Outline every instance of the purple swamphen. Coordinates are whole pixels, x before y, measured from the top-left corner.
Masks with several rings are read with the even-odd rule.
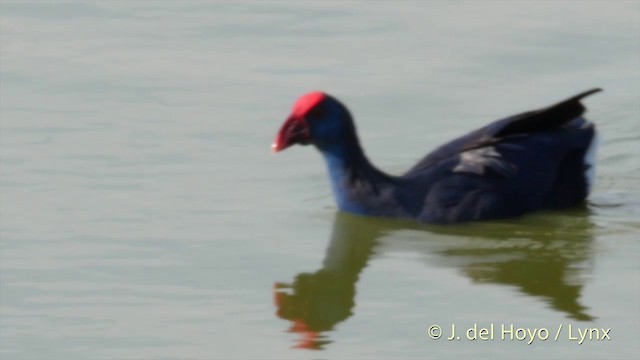
[[[602,89],[592,89],[548,107],[515,115],[496,121],[449,142],[429,153],[403,175],[392,176],[376,168],[367,158],[359,142],[353,118],[345,106],[335,98],[323,92],[311,92],[298,99],[290,115],[281,128],[271,148],[277,152],[295,144],[313,144],[322,154],[326,162],[334,196],[339,208],[344,211],[362,215],[414,219],[422,222],[443,224],[513,217],[541,209],[556,209],[579,204],[585,200],[593,183],[596,136],[595,126],[581,116],[586,110],[579,100]]]

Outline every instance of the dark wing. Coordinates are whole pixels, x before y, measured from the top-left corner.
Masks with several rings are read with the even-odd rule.
[[[543,208],[560,208],[577,204],[588,195],[588,181],[585,173],[589,167],[585,160],[585,156],[595,136],[595,127],[579,116],[556,131],[534,132],[506,136],[500,141],[467,150],[436,163],[423,172],[414,174],[412,178],[416,183],[427,178],[431,180],[419,218],[426,222],[445,223],[493,219],[510,217]]]
[[[549,107],[519,114],[494,122],[486,126],[471,132],[437,148],[421,160],[404,175],[409,176],[415,174],[443,160],[469,150],[480,148],[500,142],[502,138],[547,131],[561,127],[584,113],[585,108],[579,101],[585,97],[602,90],[598,87],[579,94]]]

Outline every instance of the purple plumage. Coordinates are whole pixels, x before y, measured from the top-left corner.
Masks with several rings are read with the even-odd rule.
[[[326,162],[335,199],[341,210],[362,215],[407,218],[429,223],[453,223],[513,217],[541,209],[555,209],[576,205],[586,199],[592,182],[593,162],[589,158],[595,145],[595,126],[581,117],[585,110],[579,100],[601,90],[592,89],[549,107],[508,117],[471,132],[437,148],[401,176],[391,176],[379,170],[369,162],[359,143],[354,122],[347,108],[335,98],[322,92],[312,92],[299,99],[278,134],[273,147],[274,151],[280,151],[294,144],[313,144],[322,154]]]

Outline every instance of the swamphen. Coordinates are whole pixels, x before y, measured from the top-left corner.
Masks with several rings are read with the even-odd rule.
[[[326,162],[335,200],[341,210],[362,215],[414,219],[422,222],[443,224],[514,217],[540,209],[557,209],[578,204],[586,198],[593,182],[596,135],[595,126],[581,117],[586,109],[579,100],[602,89],[592,89],[548,107],[515,115],[496,121],[445,144],[428,154],[402,176],[394,176],[384,173],[370,163],[360,145],[352,116],[344,105],[334,97],[322,92],[311,92],[301,97],[295,103],[291,114],[282,126],[272,147],[276,153],[294,144],[313,144],[322,154]]]

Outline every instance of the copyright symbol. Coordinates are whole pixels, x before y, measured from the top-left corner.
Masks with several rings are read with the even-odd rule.
[[[438,339],[440,338],[442,334],[442,330],[440,326],[436,325],[433,325],[428,328],[428,334],[430,338],[434,339]]]

